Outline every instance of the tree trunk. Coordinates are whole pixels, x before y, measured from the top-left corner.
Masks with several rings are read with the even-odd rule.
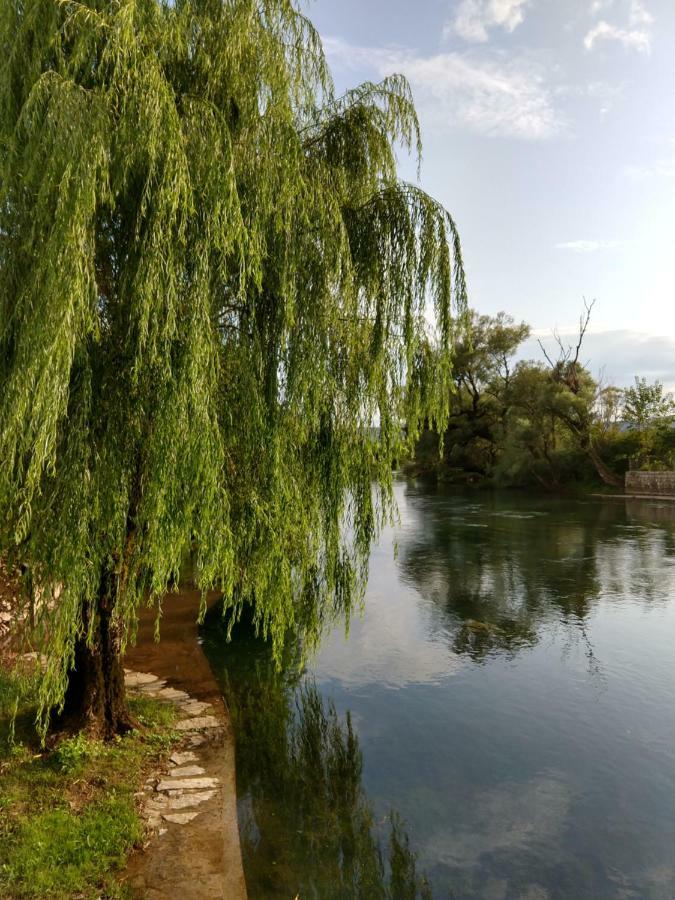
[[[69,675],[63,710],[54,723],[57,730],[84,731],[98,738],[109,740],[132,729],[136,724],[127,706],[123,667],[121,663],[119,633],[112,614],[112,590],[116,577],[107,573],[102,577],[99,595],[94,605],[87,605],[83,611],[84,636],[78,639],[76,644],[74,665]],[[93,624],[91,641],[87,641],[86,633]]]
[[[604,483],[610,486],[620,488],[624,488],[624,480],[607,467],[591,443],[587,448],[587,452],[598,474]]]
[[[605,464],[600,455],[594,446],[590,427],[587,423],[582,424],[576,423],[566,420],[569,428],[578,438],[580,447],[587,455],[593,464],[597,473],[603,482],[611,487],[624,488],[624,479],[616,474]]]

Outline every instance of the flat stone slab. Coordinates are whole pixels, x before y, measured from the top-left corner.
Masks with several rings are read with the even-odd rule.
[[[183,792],[168,792],[168,794],[156,795],[144,805],[144,813],[147,818],[155,818],[163,813],[182,810],[196,807],[212,799],[216,794],[215,789],[210,790]]]
[[[129,687],[136,687],[158,682],[159,678],[151,673],[135,672],[131,672],[125,675],[125,684]]]
[[[149,694],[155,695],[158,691],[166,687],[166,681],[159,679],[155,680],[157,681],[144,684],[138,685],[138,690],[144,693]]]
[[[145,804],[143,811],[148,818],[153,818],[168,810],[173,809],[173,804],[170,797],[167,797],[166,794],[162,794],[154,797]]]
[[[190,700],[190,695],[183,691],[169,687],[164,687],[156,693],[157,698],[175,701],[184,701]]]
[[[200,715],[211,708],[210,704],[196,700],[180,704],[180,709],[188,715],[193,716]]]
[[[212,777],[194,777],[192,778],[179,778],[160,781],[156,788],[157,792],[187,790],[205,790],[215,788],[219,785],[219,779]]]
[[[176,824],[183,825],[187,824],[195,818],[198,814],[198,812],[178,812],[174,813],[165,813],[161,816],[165,821]]]
[[[207,790],[203,791],[194,791],[176,796],[167,796],[167,808],[171,810],[178,810],[197,806],[213,798],[216,794],[216,790]]]
[[[186,766],[181,766],[174,769],[169,772],[170,777],[174,778],[177,777],[191,777],[200,776],[205,774],[205,769],[197,765],[184,765]]]
[[[214,716],[198,716],[193,718],[179,721],[173,727],[179,731],[187,731],[221,727],[220,721]]]
[[[175,753],[170,756],[170,762],[177,766],[181,766],[198,760],[197,754],[191,751],[187,751],[183,752],[179,752]]]

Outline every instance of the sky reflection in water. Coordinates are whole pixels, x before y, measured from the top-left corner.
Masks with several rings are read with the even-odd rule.
[[[401,523],[374,548],[364,616],[353,620],[348,640],[340,628],[328,636],[304,678],[342,718],[349,711],[360,753],[359,788],[386,849],[390,810],[396,810],[436,898],[672,898],[675,894],[675,708],[672,697],[675,654],[675,507],[655,502],[605,500],[576,502],[502,494],[450,493],[401,484],[398,488]],[[252,769],[247,784],[239,777],[242,800],[262,833],[275,816],[293,819],[294,794],[272,798]],[[290,865],[287,884],[303,885],[301,897],[320,896],[300,854]],[[252,688],[250,661],[237,666],[236,642],[226,655],[231,684]],[[272,867],[272,856],[285,854],[278,841],[271,854],[259,854],[254,841],[248,848],[247,872]],[[330,897],[368,896],[345,884]],[[275,896],[273,871],[263,892],[251,897]],[[295,682],[284,685],[287,698],[298,688]]]

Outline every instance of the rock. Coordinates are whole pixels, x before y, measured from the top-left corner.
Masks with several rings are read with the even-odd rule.
[[[199,716],[191,719],[181,720],[174,725],[174,729],[181,731],[187,731],[221,727],[221,723],[215,716]]]
[[[160,690],[166,687],[166,680],[158,679],[154,682],[139,685],[138,690],[144,693],[154,695]]]
[[[205,744],[207,740],[205,735],[198,734],[194,734],[189,736],[189,745],[196,748]]]
[[[190,698],[186,692],[169,687],[165,687],[157,692],[156,696],[161,699],[176,701],[189,700]]]
[[[185,794],[182,792],[176,792],[176,796],[171,796],[175,793],[170,791],[170,795],[166,797],[166,808],[177,810],[197,806],[211,799],[215,796],[215,790],[206,790],[204,791],[193,791]]]
[[[196,765],[188,765],[184,766],[178,767],[169,772],[170,777],[191,777],[203,775],[205,774],[205,770],[201,767]]]
[[[210,704],[203,702],[194,700],[180,705],[182,711],[191,716],[196,716],[200,715],[211,708]]]
[[[165,795],[155,795],[152,799],[147,801],[144,807],[144,811],[147,816],[157,815],[166,810],[170,807],[171,801],[169,797]]]
[[[150,673],[132,672],[125,675],[125,683],[127,687],[136,687],[154,683],[158,681],[158,677]]]
[[[193,777],[191,778],[181,778],[164,780],[159,783],[156,790],[159,792],[169,791],[190,790],[205,790],[215,788],[219,785],[219,779],[212,777]]]
[[[198,812],[179,812],[177,813],[165,813],[162,817],[164,820],[174,824],[185,825],[194,819],[198,814]]]
[[[190,751],[178,752],[171,755],[170,760],[175,766],[181,766],[191,762],[196,762],[198,758],[194,752]]]

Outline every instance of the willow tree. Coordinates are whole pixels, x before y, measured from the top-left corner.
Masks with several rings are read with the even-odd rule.
[[[391,463],[425,417],[444,423],[449,392],[453,322],[465,292],[458,235],[449,214],[417,187],[397,180],[396,149],[419,153],[419,129],[408,85],[399,75],[335,96],[318,34],[290,0],[5,0],[0,12],[0,514],[5,542],[18,546],[44,596],[58,584],[41,615],[49,652],[41,699],[43,729],[52,711],[109,736],[129,728],[119,657],[134,633],[140,603],[156,604],[178,578],[189,547],[198,586],[221,590],[229,609],[252,603],[258,627],[279,648],[287,629],[301,626],[310,638],[332,613],[349,611],[362,581],[369,543],[391,504]],[[435,312],[435,340],[428,341],[425,309]]]

